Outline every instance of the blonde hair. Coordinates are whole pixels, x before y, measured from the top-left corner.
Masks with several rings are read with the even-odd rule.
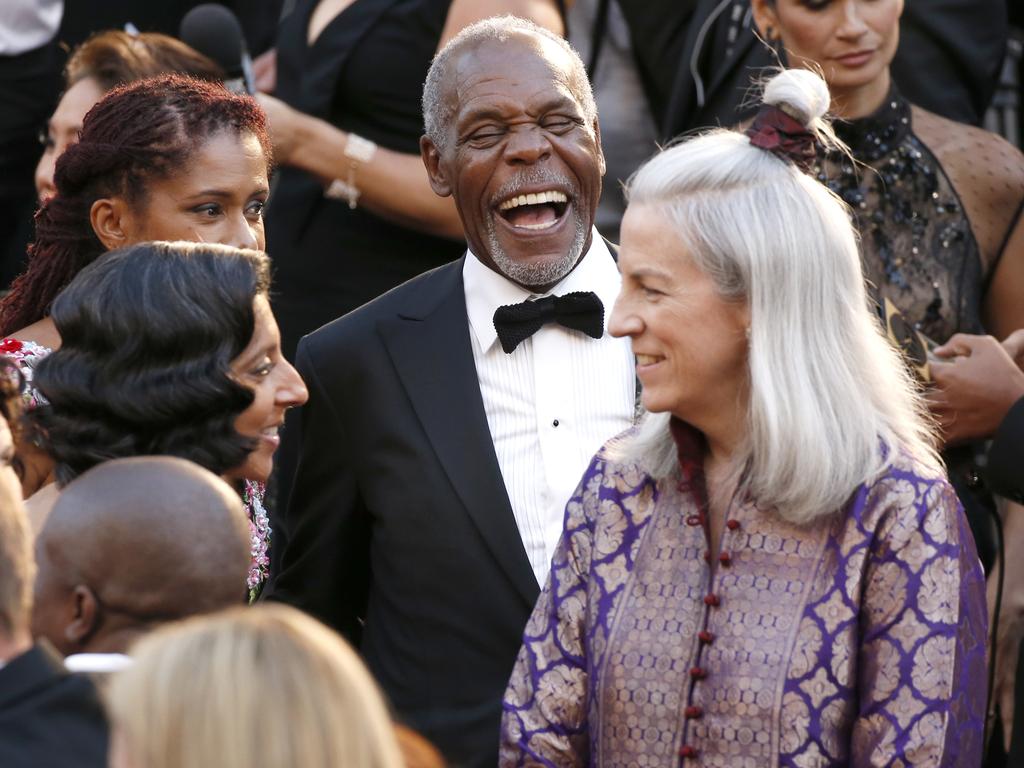
[[[107,696],[109,715],[134,764],[151,768],[280,768],[284,766],[315,766],[319,768],[400,768],[402,761],[387,709],[377,686],[353,650],[334,632],[295,609],[280,605],[261,605],[193,619],[158,630],[142,640],[133,650],[134,665],[113,678]]]
[[[30,619],[32,592],[36,569],[32,551],[32,540],[22,501],[4,488],[0,486],[0,633],[10,639],[27,631]]]
[[[750,314],[748,368],[750,399],[746,406],[746,440],[733,457],[733,475],[739,490],[791,522],[803,523],[839,510],[858,486],[873,479],[905,451],[932,468],[940,467],[932,424],[913,380],[870,309],[855,234],[843,201],[790,162],[751,144],[746,134],[719,129],[682,142],[654,157],[633,176],[627,189],[629,204],[651,206],[663,212],[698,267],[710,277],[724,298],[747,301]],[[764,100],[798,118],[816,135],[827,140],[831,134],[823,117],[829,102],[826,84],[815,74],[805,70],[785,70],[766,85]],[[669,432],[670,413],[646,414],[636,430],[608,447],[609,458],[635,462],[656,478],[676,472],[676,451]]]

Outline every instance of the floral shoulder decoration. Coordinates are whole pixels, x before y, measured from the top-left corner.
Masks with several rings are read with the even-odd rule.
[[[52,350],[36,343],[8,337],[0,340],[0,355],[5,355],[16,363],[24,378],[25,386],[22,395],[25,407],[30,410],[46,404],[46,400],[33,385],[33,379],[34,369],[39,362],[50,354]]]
[[[265,487],[262,483],[246,480],[244,486],[243,499],[249,518],[251,561],[247,579],[250,603],[257,598],[269,574],[269,560],[270,526],[269,517],[263,505]]]

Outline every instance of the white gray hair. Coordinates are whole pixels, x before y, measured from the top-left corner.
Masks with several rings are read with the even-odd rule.
[[[445,84],[448,79],[451,64],[461,51],[474,48],[485,42],[503,43],[517,35],[535,35],[554,43],[566,53],[570,60],[569,83],[590,128],[597,119],[597,108],[585,66],[579,55],[566,40],[529,20],[510,15],[504,15],[487,18],[465,27],[446,44],[434,57],[425,81],[422,98],[422,109],[426,135],[440,149],[444,149],[448,141],[449,122],[456,109],[449,98]]]
[[[855,236],[846,206],[824,186],[787,161],[750,144],[747,135],[718,129],[679,144],[654,157],[635,174],[628,186],[629,204],[660,208],[699,268],[713,279],[721,296],[747,301],[751,319],[748,362],[749,388],[745,441],[733,458],[733,477],[739,481],[738,489],[793,523],[803,523],[839,510],[858,486],[875,477],[905,451],[932,468],[940,467],[933,427],[916,386],[894,347],[887,341],[868,303]],[[677,471],[676,452],[669,430],[670,413],[645,413],[638,428],[609,446],[608,455],[615,460],[636,462],[655,477],[668,477]],[[803,69],[776,74],[766,90],[769,99],[780,99],[813,130],[829,133],[822,116],[828,104],[828,91],[818,76]]]

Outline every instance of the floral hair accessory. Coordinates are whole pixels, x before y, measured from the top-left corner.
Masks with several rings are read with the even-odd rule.
[[[794,164],[804,172],[808,171],[816,159],[816,136],[805,124],[776,105],[765,104],[759,110],[752,123],[745,131],[752,145],[771,152],[777,156]]]

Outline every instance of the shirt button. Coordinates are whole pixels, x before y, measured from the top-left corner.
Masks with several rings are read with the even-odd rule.
[[[686,518],[686,524],[690,526],[698,526],[703,524],[703,519],[701,515],[691,515]]]
[[[559,421],[558,419],[554,419],[552,423],[552,426],[557,428],[558,427],[560,422]]]
[[[683,745],[679,751],[679,755],[684,758],[695,758],[699,752],[693,746],[687,745]]]
[[[726,522],[727,529],[734,531],[740,529],[740,522],[735,519],[731,519]]]
[[[685,710],[685,714],[687,718],[699,719],[703,716],[703,711],[702,707],[698,706],[688,706]]]
[[[730,553],[726,552],[722,552],[719,556],[719,561],[723,566],[728,567],[731,563],[731,557]]]
[[[715,635],[711,632],[704,630],[698,633],[698,637],[701,642],[705,644],[711,644],[715,638]]]
[[[718,607],[720,604],[720,600],[718,596],[712,593],[710,593],[703,598],[705,605],[712,607]]]
[[[698,680],[702,679],[706,677],[706,672],[703,668],[697,667],[692,667],[689,671],[691,678]]]

